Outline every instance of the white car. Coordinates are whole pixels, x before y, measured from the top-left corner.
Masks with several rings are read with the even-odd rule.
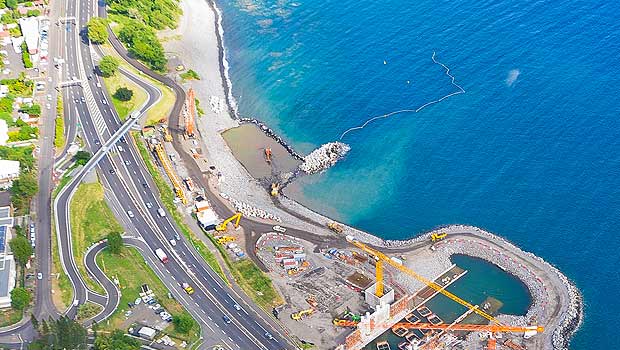
[[[238,311],[242,310],[241,309],[240,305],[236,304],[234,304],[233,307]]]
[[[135,305],[139,305],[142,301],[142,300],[141,298],[137,298],[134,302]]]
[[[127,214],[129,217],[129,218],[133,218],[135,217],[134,213],[130,210],[129,211],[128,209]]]
[[[37,274],[37,278],[38,280],[42,280],[43,276],[41,272],[38,272]]]
[[[177,243],[175,239],[171,239],[170,242],[170,244],[174,247],[175,247]]]
[[[99,88],[101,88],[101,84],[98,82],[97,81],[96,86]]]
[[[286,232],[286,228],[282,227],[278,225],[274,226],[273,225],[272,229],[277,232],[283,233]]]

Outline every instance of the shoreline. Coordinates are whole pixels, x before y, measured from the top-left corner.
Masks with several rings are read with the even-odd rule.
[[[543,339],[551,339],[549,344],[545,344],[545,348],[560,349],[567,349],[572,336],[579,328],[583,320],[583,299],[575,284],[558,269],[540,257],[525,251],[505,238],[473,226],[455,225],[439,226],[431,231],[423,232],[406,240],[396,240],[384,239],[345,224],[345,234],[350,234],[363,241],[387,249],[386,253],[394,253],[411,250],[417,245],[427,244],[431,233],[441,231],[463,231],[475,238],[485,240],[512,252],[522,260],[528,262],[548,274],[554,284],[551,288],[557,288],[560,284],[565,290],[556,292],[568,295],[569,300],[560,300],[559,304],[567,308],[559,315],[551,315],[555,327],[551,336],[540,337]],[[333,235],[322,223],[327,223],[331,219],[285,196],[275,202],[239,162],[233,158],[238,164],[230,165],[230,169],[224,167],[221,161],[215,161],[229,179],[235,175],[242,179],[232,184],[224,182],[220,188],[224,187],[222,193],[227,193],[226,186],[230,189],[240,182],[247,193],[253,193],[252,199],[242,198],[243,194],[230,195],[231,202],[235,200],[246,202],[257,207],[262,207],[271,212],[272,207],[289,214],[282,218],[289,224],[303,228],[311,227],[316,234]],[[213,141],[218,138],[212,132],[221,132],[233,125],[244,123],[254,123],[268,136],[280,143],[294,157],[298,159],[303,158],[278,135],[261,121],[254,118],[240,118],[236,101],[232,93],[232,83],[228,73],[229,69],[224,41],[224,30],[222,26],[222,14],[214,0],[204,0],[208,5],[215,19],[215,34],[219,60],[218,65],[220,82],[228,113],[215,116],[220,124],[211,127],[203,140],[208,145],[207,149],[209,153],[217,153],[218,144],[213,148]],[[536,298],[528,282],[532,281],[519,274],[518,268],[510,272],[510,266],[500,265],[508,272],[527,285],[534,304],[536,304]],[[500,266],[493,256],[481,257],[482,253],[474,249],[460,247],[466,250],[465,255],[480,257],[489,262]],[[217,154],[223,159],[230,160],[229,155]],[[224,145],[220,152],[224,152],[228,146]],[[257,193],[257,185],[264,193]],[[535,306],[528,309],[528,316],[533,316],[529,314]],[[185,0],[182,2],[193,1],[204,1],[202,0]],[[542,296],[538,295],[538,303]],[[317,225],[323,229],[317,230]]]

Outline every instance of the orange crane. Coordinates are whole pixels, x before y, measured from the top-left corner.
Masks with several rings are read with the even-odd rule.
[[[401,322],[394,325],[392,328],[401,327],[412,329],[450,330],[453,331],[474,331],[498,333],[500,332],[519,333],[533,332],[540,333],[544,332],[544,327],[538,326],[528,326],[524,327],[514,326],[510,326],[495,324],[484,325],[470,324],[456,324],[452,325],[448,324],[440,324],[436,325],[429,323],[417,323],[413,324],[408,322]]]
[[[195,93],[193,88],[189,88],[187,95],[186,105],[185,122],[185,135],[190,138],[195,136],[194,135],[195,109]]]
[[[498,326],[502,326],[500,322],[491,315],[482,310],[477,306],[472,304],[448,291],[442,286],[420,275],[414,271],[408,268],[396,259],[391,258],[381,252],[369,247],[365,244],[360,242],[350,235],[346,237],[348,242],[367,253],[375,257],[376,263],[376,281],[377,279],[375,294],[379,297],[383,296],[384,285],[383,280],[383,264],[385,263],[390,265],[400,271],[416,279],[452,300],[464,306]],[[536,332],[542,332],[545,328],[533,326]]]

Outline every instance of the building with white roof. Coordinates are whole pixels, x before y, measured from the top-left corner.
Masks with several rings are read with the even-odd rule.
[[[39,20],[35,17],[27,17],[19,19],[19,23],[23,36],[28,48],[29,54],[34,55],[38,54],[39,48]]]
[[[7,144],[9,138],[8,131],[8,127],[7,123],[4,119],[0,119],[0,145],[6,145],[6,142]]]
[[[19,161],[5,160],[0,159],[0,187],[4,187],[6,188],[11,186],[13,180],[19,177],[20,173],[20,165]]]
[[[8,247],[8,243],[11,237],[10,229],[13,225],[13,220],[10,206],[0,207],[0,308],[7,308],[11,306],[11,298],[10,293],[15,288],[16,282],[16,275],[15,262],[13,256],[10,252],[7,252]]]

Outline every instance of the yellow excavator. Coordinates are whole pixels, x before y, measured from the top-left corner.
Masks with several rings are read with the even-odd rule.
[[[311,309],[302,310],[296,313],[292,313],[291,316],[292,319],[297,321],[301,320],[303,316],[309,316],[313,314],[315,310],[313,309],[315,308],[309,308]]]
[[[433,243],[434,242],[444,239],[447,235],[447,233],[443,232],[439,233],[434,233],[431,235],[431,239]]]
[[[237,239],[235,237],[229,236],[224,235],[224,236],[217,237],[216,239],[219,244],[226,244],[232,242],[233,242]]]
[[[235,220],[234,225],[235,228],[238,228],[242,213],[239,212],[225,220],[223,222],[216,226],[216,231],[226,231],[228,223],[234,220]]]
[[[274,183],[271,184],[271,195],[275,197],[279,195],[279,184],[278,184],[274,182]]]
[[[327,227],[331,230],[337,233],[343,233],[344,229],[344,228],[342,225],[335,222],[329,222],[328,224],[327,222]]]

